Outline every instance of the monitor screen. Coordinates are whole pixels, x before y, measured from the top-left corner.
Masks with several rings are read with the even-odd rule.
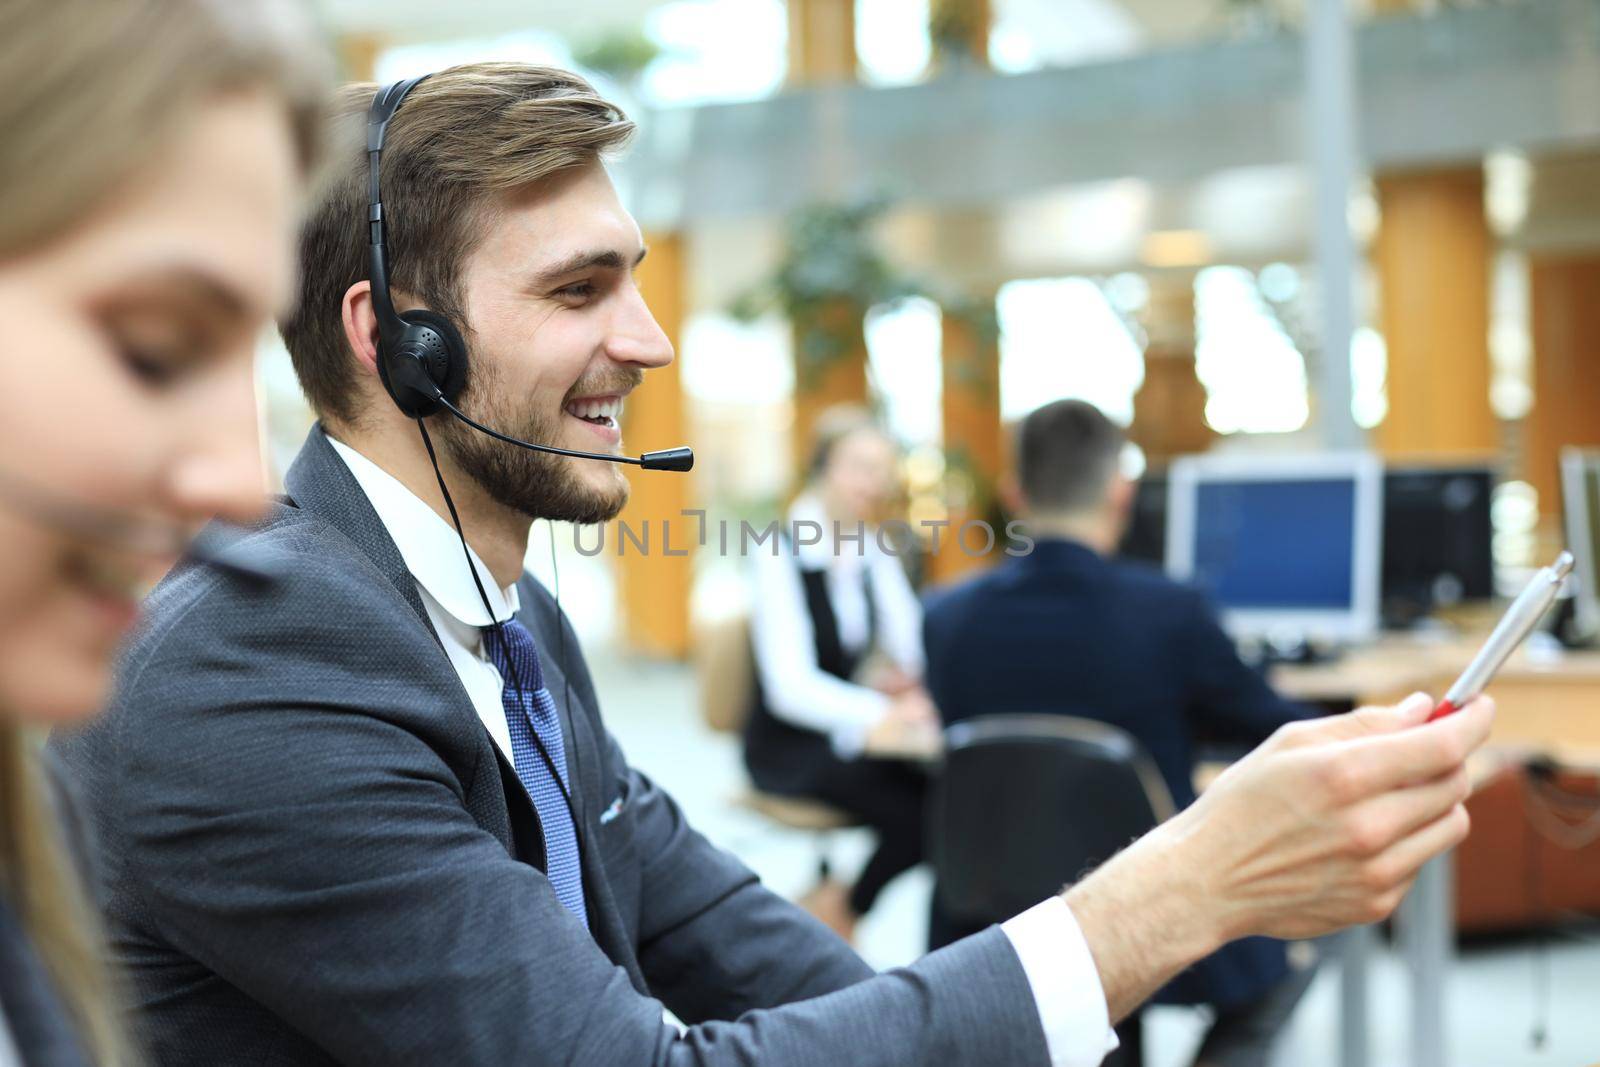
[[[1353,544],[1357,493],[1353,479],[1286,480],[1204,481],[1197,487],[1193,578],[1224,609],[1273,609],[1348,610],[1353,600]]]
[[[1336,640],[1361,639],[1377,630],[1383,498],[1381,461],[1369,454],[1325,452],[1268,455],[1228,454],[1182,458],[1169,467],[1167,571],[1176,578],[1195,584],[1213,600],[1234,636]]]
[[[1493,535],[1491,507],[1495,478],[1489,467],[1400,467],[1387,470],[1384,481],[1383,596],[1385,616],[1392,621],[1406,621],[1433,608],[1489,599],[1494,595]]]
[[[1579,629],[1588,638],[1600,633],[1600,452],[1569,447],[1561,455],[1564,518],[1569,549],[1574,553],[1576,563],[1574,581]]]

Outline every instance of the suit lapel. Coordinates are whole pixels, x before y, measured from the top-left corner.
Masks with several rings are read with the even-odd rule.
[[[434,639],[439,655],[439,668],[450,677],[457,697],[449,709],[452,714],[466,716],[477,730],[479,778],[498,768],[501,756],[447,656],[418,593],[416,583],[393,540],[352,473],[328,441],[319,423],[313,426],[302,449],[286,475],[285,484],[292,504],[312,513],[345,536],[368,559]],[[523,856],[510,823],[509,801],[496,774],[492,784],[506,806],[504,824],[498,819],[489,827],[513,855],[530,862],[543,858]],[[524,793],[529,812],[534,809]]]
[[[412,577],[396,545],[352,473],[330,444],[319,422],[313,426],[299,454],[287,473],[285,483],[292,503],[312,512],[342,533],[365,554],[408,604],[430,633],[434,632]]]

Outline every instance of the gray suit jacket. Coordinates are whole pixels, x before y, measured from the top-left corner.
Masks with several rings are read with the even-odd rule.
[[[202,567],[179,568],[154,592],[109,714],[82,734],[55,743],[80,780],[99,829],[116,949],[134,978],[148,1042],[162,1064],[742,1065],[1037,1064],[1048,1060],[1037,1011],[1016,955],[998,929],[877,978],[845,945],[691,830],[673,801],[630,765],[604,727],[575,636],[543,588],[524,576],[522,617],[545,651],[546,677],[560,707],[585,852],[591,934],[562,907],[542,871],[544,852],[534,807],[475,712],[433,631],[399,553],[345,465],[315,428],[288,477],[289,497],[251,538],[286,574],[263,593]],[[662,1021],[662,1003],[690,1025],[685,1036]],[[568,674],[550,654],[565,631]]]

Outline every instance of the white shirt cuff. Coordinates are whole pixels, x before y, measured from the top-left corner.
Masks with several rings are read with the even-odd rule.
[[[1074,916],[1062,898],[1054,896],[1001,925],[1016,952],[1035,997],[1047,1043],[1051,1067],[1095,1067],[1120,1044],[1111,1025],[1104,991],[1088,945]]]

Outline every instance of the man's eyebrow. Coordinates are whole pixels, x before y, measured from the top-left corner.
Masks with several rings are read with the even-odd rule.
[[[595,250],[576,253],[538,272],[534,280],[536,288],[571,274],[594,268],[619,271],[636,268],[648,252],[648,248],[641,248],[630,263],[623,253],[615,249]]]

